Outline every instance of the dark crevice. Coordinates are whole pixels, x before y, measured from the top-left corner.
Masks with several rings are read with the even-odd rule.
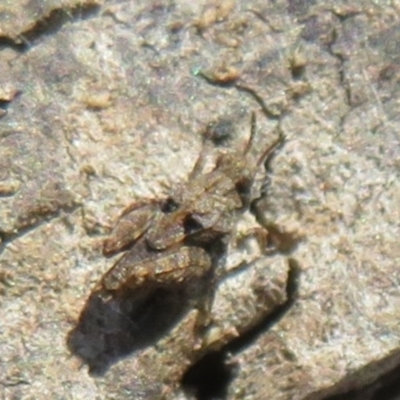
[[[338,25],[333,23],[331,27],[332,28],[328,38],[320,43],[321,47],[330,55],[338,61],[338,78],[340,86],[342,87],[345,93],[346,105],[347,103],[350,107],[352,103],[352,93],[346,75],[345,65],[348,60],[346,56],[339,51],[341,50],[335,50],[335,46],[339,39]],[[348,19],[358,15],[358,12],[350,12],[346,15],[342,15],[334,10],[326,10],[336,18],[339,26]],[[309,35],[303,31],[302,38],[311,43],[317,44],[319,37],[317,33],[319,29],[311,29]],[[316,16],[312,16],[311,19],[316,19]]]
[[[207,83],[213,86],[224,88],[230,88],[235,87],[235,80],[221,80],[216,77],[215,77],[210,74],[206,73],[202,71],[199,71],[195,74],[205,80]]]
[[[347,381],[354,382],[358,380],[360,375],[362,376],[379,374],[378,371],[384,369],[388,365],[396,365],[395,367],[378,377],[373,381],[365,386],[329,396],[324,399],[329,400],[398,400],[400,397],[400,374],[399,353],[397,352],[371,365],[366,367],[362,370],[355,373],[355,376],[348,378]]]
[[[394,400],[400,398],[400,366],[393,371],[389,374],[381,378],[381,383],[383,386],[376,391],[373,396],[371,400],[377,400],[381,399]]]
[[[251,96],[259,105],[262,111],[266,117],[272,120],[279,120],[283,117],[282,113],[271,110],[260,95],[253,89],[245,85],[236,82],[236,79],[228,80],[219,80],[219,79],[201,71],[197,71],[196,75],[202,78],[208,83],[213,86],[224,88],[234,88],[240,92],[243,92]]]
[[[345,70],[345,64],[347,61],[346,57],[341,54],[341,53],[334,51],[333,46],[337,40],[337,32],[335,28],[334,32],[334,37],[333,42],[329,44],[328,49],[328,53],[339,61],[339,66],[338,70],[339,76],[339,82],[345,93],[346,103],[350,106],[352,102],[351,98],[352,98],[351,90],[348,83]]]
[[[306,65],[296,64],[293,62],[290,66],[290,70],[291,76],[294,81],[299,81],[303,79],[305,75],[306,69]]]
[[[345,55],[340,52],[335,50],[334,47],[338,41],[339,35],[337,26],[332,29],[332,35],[330,39],[326,44],[326,49],[328,53],[333,57],[337,59],[339,64],[338,70],[339,76],[339,82],[345,93],[346,103],[350,106],[352,102],[351,99],[352,95],[351,94],[351,89],[348,84],[345,69],[345,65],[348,60]],[[334,13],[335,17],[337,17],[340,24],[345,20],[340,18]]]
[[[251,88],[244,85],[238,84],[236,84],[235,87],[237,90],[248,94],[253,97],[253,98],[259,105],[266,117],[272,120],[280,120],[282,117],[282,113],[278,113],[274,111],[269,109],[267,105],[262,98],[255,90]]]
[[[65,24],[69,22],[85,20],[94,16],[98,13],[101,7],[95,4],[87,4],[69,8],[57,8],[53,10],[46,16],[36,21],[33,27],[25,31],[18,35],[18,39],[14,39],[7,36],[0,36],[0,51],[4,48],[10,48],[21,53],[28,51],[36,42],[44,37],[57,33]]]
[[[335,26],[332,31],[332,34],[329,41],[325,44],[325,48],[328,54],[330,55],[338,61],[338,76],[339,86],[343,89],[344,93],[344,98],[345,104],[352,108],[352,91],[347,78],[346,73],[346,64],[348,61],[347,57],[339,51],[334,48],[337,43],[339,38],[338,27]],[[337,13],[332,10],[328,10],[338,19],[339,25],[343,23],[347,18],[346,16],[340,17],[338,13]],[[340,121],[339,126],[343,129],[348,113],[347,113],[340,117]],[[349,15],[348,18],[352,17],[354,15]]]
[[[185,390],[195,396],[197,400],[225,399],[227,395],[227,389],[235,374],[233,368],[227,363],[227,352],[223,351],[215,351],[204,356],[187,371],[182,381],[182,385]]]
[[[274,26],[274,25],[268,17],[266,12],[260,12],[256,10],[250,8],[243,11],[248,12],[252,14],[259,20],[267,26],[269,30],[273,33],[281,33],[285,30],[284,29]]]
[[[350,9],[346,9],[345,12],[342,13],[337,9],[333,8],[326,10],[332,13],[341,23],[346,21],[346,20],[354,18],[362,14],[362,12],[355,9],[354,10]]]
[[[289,258],[289,273],[287,287],[287,301],[273,313],[268,316],[247,332],[234,339],[219,350],[208,354],[204,356],[190,367],[185,374],[181,382],[183,389],[187,392],[195,396],[196,400],[208,400],[225,399],[227,394],[229,385],[235,375],[235,368],[227,362],[230,356],[242,351],[253,344],[257,339],[261,335],[267,331],[280,320],[293,305],[298,295],[298,283],[300,272],[300,267],[295,259]]]
[[[11,100],[6,100],[0,99],[0,109],[6,111],[8,107],[11,102]]]
[[[379,384],[381,387],[375,391],[374,395],[372,396],[372,400],[378,400],[382,399],[393,400],[400,398],[400,365],[397,368],[379,379]]]
[[[249,331],[238,337],[226,345],[226,350],[230,353],[234,354],[248,347],[262,334],[269,330],[274,325],[278,323],[292,306],[297,298],[298,294],[299,278],[301,270],[296,260],[292,258],[288,258],[289,268],[289,272],[286,292],[287,290],[287,300],[284,304],[271,314],[261,321]]]
[[[26,44],[27,43],[18,43],[14,40],[9,37],[5,36],[0,36],[0,51],[5,48],[10,48],[14,50],[19,52],[23,52],[25,50]]]

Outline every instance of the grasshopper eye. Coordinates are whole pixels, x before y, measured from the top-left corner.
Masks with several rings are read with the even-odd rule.
[[[237,182],[235,186],[237,191],[240,196],[245,196],[249,195],[251,187],[252,182],[248,179],[244,179],[242,180]]]
[[[160,208],[163,213],[168,214],[173,212],[180,207],[179,206],[179,205],[173,198],[169,197],[162,203]]]
[[[185,234],[192,234],[199,231],[199,230],[203,229],[203,226],[200,221],[199,221],[192,215],[188,215],[184,220],[184,228]]]

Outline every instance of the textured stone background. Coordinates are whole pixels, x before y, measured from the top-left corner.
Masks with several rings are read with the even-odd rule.
[[[0,5],[0,387],[1,399],[266,399],[381,398],[400,399],[400,391],[395,382],[400,362],[400,293],[399,284],[400,156],[399,123],[400,1],[349,1],[197,1],[56,1],[3,1]],[[68,349],[67,343],[93,286],[112,263],[101,255],[101,244],[122,209],[136,198],[161,196],[187,176],[201,149],[201,135],[208,123],[220,120],[230,121],[233,139],[247,135],[250,111],[257,111],[260,146],[271,141],[278,121],[289,140],[273,163],[264,217],[280,232],[295,232],[302,241],[291,253],[265,259],[252,273],[278,291],[277,304],[284,304],[268,319],[258,322],[256,312],[246,321],[246,292],[232,280],[233,296],[222,285],[216,297],[222,305],[215,314],[229,326],[240,327],[241,336],[210,356],[181,383],[182,375],[198,359],[193,354],[193,312],[186,313],[157,343],[152,343],[110,363],[103,373],[90,374],[88,365]],[[231,87],[211,85],[197,75],[200,70],[218,78],[225,69],[238,74],[239,82],[255,90],[263,101],[264,114],[254,96]],[[106,350],[119,343],[104,345],[94,334],[88,350],[107,358]],[[220,385],[212,388],[208,376],[217,377]]]

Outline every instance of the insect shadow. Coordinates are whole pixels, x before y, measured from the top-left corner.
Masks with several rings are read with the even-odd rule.
[[[71,353],[79,357],[89,368],[89,372],[93,375],[103,375],[111,365],[134,352],[154,344],[169,332],[179,321],[192,305],[193,295],[193,289],[190,294],[187,286],[169,288],[159,288],[141,293],[127,293],[123,296],[105,300],[101,295],[95,293],[88,299],[75,328],[69,332],[67,339],[67,345]],[[196,290],[203,287],[203,282],[196,282]]]

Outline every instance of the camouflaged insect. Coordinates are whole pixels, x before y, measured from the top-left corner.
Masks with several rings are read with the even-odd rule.
[[[252,197],[252,187],[257,170],[284,139],[282,134],[256,158],[251,153],[255,130],[255,115],[253,112],[250,136],[243,149],[226,149],[217,155],[215,165],[211,171],[205,173],[205,157],[210,148],[206,144],[186,182],[173,191],[167,198],[160,200],[143,200],[131,204],[122,214],[108,239],[104,243],[103,252],[107,257],[126,250],[124,255],[109,271],[105,273],[96,289],[110,293],[123,293],[127,290],[143,290],[160,287],[170,287],[200,277],[212,268],[213,263],[210,254],[213,243],[222,238],[229,237],[234,229],[240,214],[249,208]]]

